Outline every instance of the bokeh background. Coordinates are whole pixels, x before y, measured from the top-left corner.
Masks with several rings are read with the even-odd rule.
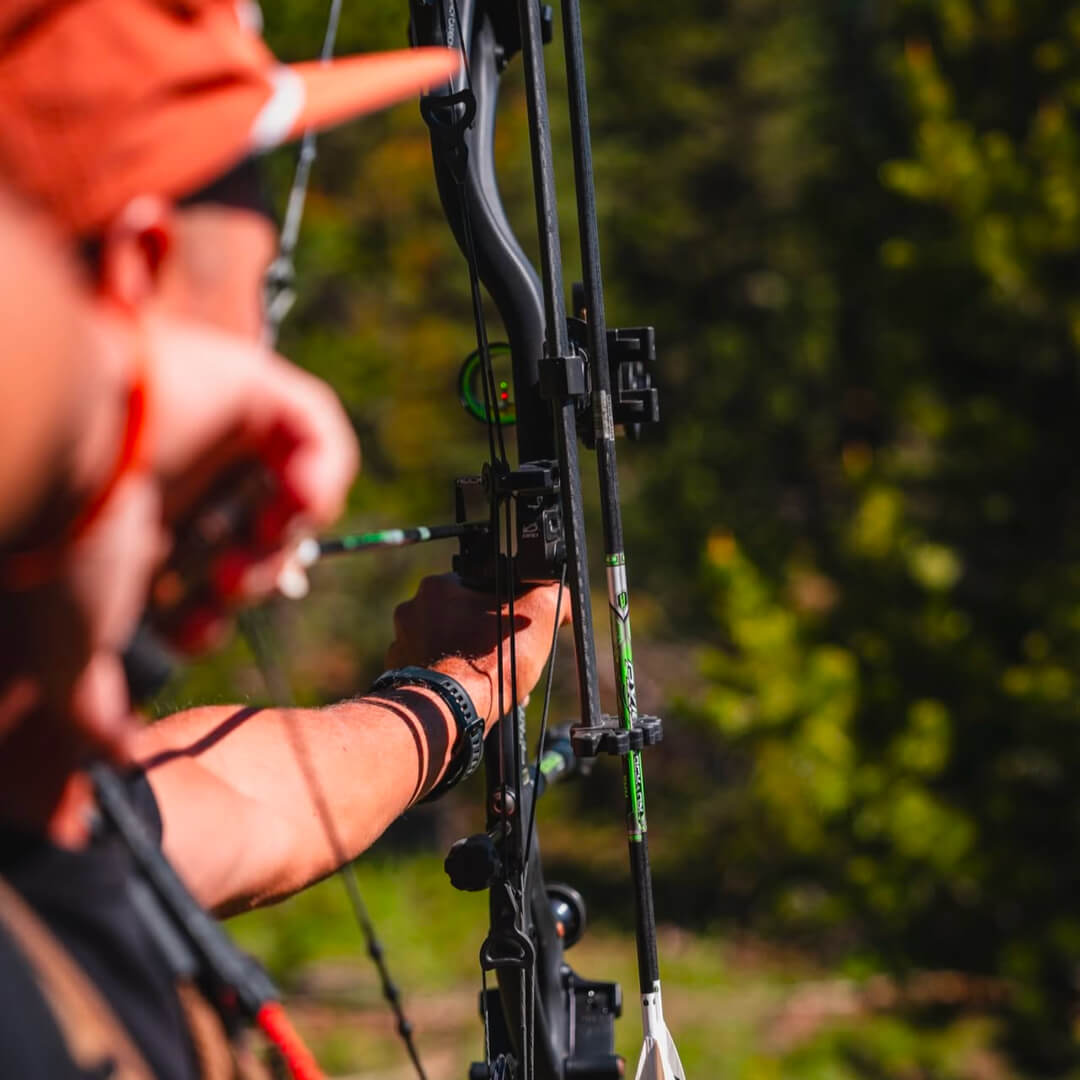
[[[1080,795],[1073,780],[1080,764],[1080,492],[1073,476],[1080,448],[1080,2],[1035,0],[606,0],[585,5],[594,142],[611,324],[657,326],[664,422],[639,445],[619,444],[642,705],[667,717],[667,741],[646,759],[667,1013],[692,1078],[1001,1078],[1080,1075]],[[453,476],[475,471],[486,454],[484,433],[457,405],[454,374],[474,344],[465,268],[438,207],[425,128],[412,104],[322,138],[298,258],[300,294],[282,349],[338,388],[364,445],[364,473],[351,498],[348,525],[362,528],[449,521]],[[437,807],[414,812],[358,863],[362,884],[434,1078],[462,1077],[481,1048],[476,996],[485,899],[453,892],[440,871],[447,844],[480,826],[479,790],[468,786]],[[336,881],[270,912],[234,921],[235,932],[270,964],[334,1075],[396,1078],[410,1075]],[[301,701],[318,704],[359,692],[380,669],[393,609],[425,573],[446,568],[451,551],[435,545],[320,567],[311,598],[272,611],[277,646]],[[587,785],[560,788],[542,810],[541,838],[552,876],[576,884],[590,901],[592,929],[571,959],[585,976],[620,977],[629,993],[619,1046],[634,1061],[640,1045],[618,773],[601,767]],[[503,200],[529,251],[535,250],[524,108],[517,64],[507,72],[497,132]],[[155,704],[160,713],[207,700],[266,700],[250,656],[239,642],[214,662],[189,669]],[[316,55],[325,22],[324,0],[265,0],[266,34],[284,58]],[[408,13],[400,0],[346,5],[338,51],[402,46]],[[570,281],[576,252],[561,49],[548,57]],[[270,164],[283,201],[294,157],[282,153]],[[558,708],[567,709],[573,674],[564,672]]]

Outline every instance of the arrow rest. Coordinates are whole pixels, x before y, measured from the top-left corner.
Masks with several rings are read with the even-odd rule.
[[[493,499],[508,507],[511,517],[510,530],[515,544],[509,553],[495,551],[491,530],[461,537],[459,553],[453,560],[453,569],[469,586],[491,592],[504,591],[510,584],[516,589],[532,584],[558,581],[566,558],[566,547],[563,529],[558,464],[552,461],[529,462],[515,469],[485,464],[482,475],[459,478],[455,483],[455,515],[458,522],[477,520],[489,509]]]

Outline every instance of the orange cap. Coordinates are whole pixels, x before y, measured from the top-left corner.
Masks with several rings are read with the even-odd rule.
[[[413,49],[288,65],[279,64],[257,34],[258,7],[234,0],[0,0],[0,174],[75,234],[93,233],[138,194],[175,197],[196,191],[250,155],[295,139],[308,129],[320,129],[387,106],[446,82],[460,67],[458,54],[442,48]]]

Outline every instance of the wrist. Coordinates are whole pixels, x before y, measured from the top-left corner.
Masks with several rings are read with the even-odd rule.
[[[484,720],[485,735],[499,718],[495,715],[497,698],[494,689],[494,679],[465,658],[452,656],[438,661],[428,666],[433,670],[441,672],[455,679],[470,697],[477,715]]]
[[[438,798],[461,781],[467,778],[479,767],[483,753],[483,742],[486,731],[486,719],[477,712],[469,691],[445,669],[412,665],[388,670],[373,683],[370,693],[377,695],[385,692],[414,691],[418,688],[435,691],[449,709],[454,721],[454,735],[449,764],[435,785],[424,797],[423,801],[430,801]]]
[[[424,730],[428,756],[431,760],[428,769],[432,780],[431,787],[441,779],[452,759],[457,737],[457,724],[452,710],[444,698],[432,688],[419,685],[414,685],[398,690],[375,691],[373,696],[393,699],[394,694],[402,695],[397,698],[398,704],[406,704],[416,714],[417,699],[423,699],[441,718],[441,727],[429,730],[427,724],[422,722],[420,726]],[[417,796],[426,795],[426,790],[422,787]]]

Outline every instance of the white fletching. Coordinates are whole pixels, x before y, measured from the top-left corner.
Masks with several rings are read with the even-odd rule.
[[[686,1080],[686,1074],[663,1016],[660,983],[656,982],[653,993],[642,996],[642,1013],[644,1041],[634,1080]]]

